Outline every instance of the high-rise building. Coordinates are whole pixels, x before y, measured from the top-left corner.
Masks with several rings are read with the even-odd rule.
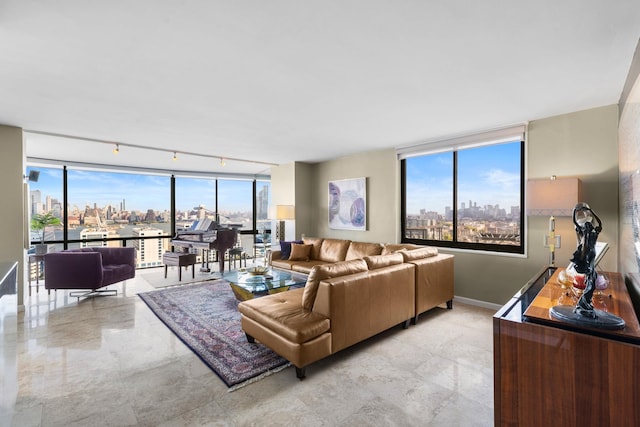
[[[93,239],[105,239],[109,237],[109,233],[106,229],[84,228],[80,233],[80,239],[83,240],[80,244],[80,248],[93,247],[107,247],[107,241],[86,241]]]
[[[145,227],[143,228],[134,228],[132,231],[134,237],[141,237],[158,236],[158,238],[133,240],[133,246],[137,249],[136,253],[137,261],[137,268],[143,268],[163,265],[162,258],[163,254],[166,249],[165,245],[168,244],[168,240],[162,238],[163,232],[161,229],[150,227]]]
[[[264,185],[257,195],[257,199],[256,203],[257,207],[256,218],[259,220],[263,220],[268,218],[269,193],[269,185]]]
[[[31,211],[31,215],[44,213],[44,206],[42,202],[42,196],[40,190],[31,190],[30,193]]]

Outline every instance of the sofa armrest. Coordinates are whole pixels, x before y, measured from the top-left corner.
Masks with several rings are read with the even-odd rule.
[[[101,287],[103,279],[102,260],[102,255],[98,252],[61,252],[47,253],[44,258],[45,268],[45,289],[96,289]]]
[[[136,262],[136,249],[133,247],[96,247],[92,249],[102,255],[102,261],[103,265],[127,265],[132,266],[135,270]]]
[[[414,260],[410,262],[416,266],[416,315],[445,303],[450,303],[454,296],[454,256],[452,255],[439,253],[437,256]]]
[[[272,260],[276,259],[280,259],[281,255],[281,250],[277,249],[276,250],[272,250],[269,252],[268,259],[268,264],[271,265]]]

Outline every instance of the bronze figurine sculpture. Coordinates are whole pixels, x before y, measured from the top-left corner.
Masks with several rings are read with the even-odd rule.
[[[625,324],[624,320],[619,317],[607,312],[594,309],[592,300],[596,285],[597,275],[595,262],[596,258],[596,245],[598,236],[602,230],[602,221],[586,203],[578,203],[573,209],[573,217],[577,238],[577,247],[571,259],[574,268],[577,273],[584,275],[585,288],[575,307],[568,305],[558,305],[551,308],[550,313],[553,318],[581,326],[616,330],[624,328]]]

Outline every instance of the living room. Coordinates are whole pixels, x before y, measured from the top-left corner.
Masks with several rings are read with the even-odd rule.
[[[623,236],[629,236],[631,213],[625,208],[630,204],[622,184],[629,171],[638,168],[637,154],[632,147],[638,145],[637,89],[632,97],[632,89],[637,85],[640,63],[636,28],[633,49],[627,53],[624,78],[614,83],[619,95],[605,103],[571,109],[564,105],[553,114],[527,117],[526,178],[579,177],[582,181],[584,198],[599,215],[604,225],[598,240],[608,242],[610,248],[600,265],[604,270],[632,274],[638,270],[632,239],[627,242]],[[395,243],[400,241],[400,167],[397,151],[397,143],[383,148],[377,147],[315,162],[293,160],[271,167],[272,204],[294,204],[296,208],[295,234],[373,242]],[[453,322],[459,327],[482,317],[490,323],[491,312],[501,306],[541,268],[548,264],[549,250],[543,246],[543,237],[548,231],[548,217],[528,216],[526,220],[526,255],[511,255],[440,249],[455,256],[455,297],[467,315]],[[2,190],[6,206],[18,207],[5,210],[2,233],[7,243],[0,248],[2,260],[24,260],[25,187],[24,176],[28,157],[23,134],[35,125],[6,119],[0,129]],[[327,181],[366,176],[368,187],[367,231],[332,230],[326,221],[328,206]],[[197,359],[186,359],[187,350],[158,325],[143,330],[145,334],[154,333],[173,348],[157,358],[151,357],[146,361],[151,368],[165,369],[180,358],[179,363],[167,371],[163,383],[184,379],[179,369],[187,369],[189,384],[178,391],[186,401],[191,397],[189,387],[209,387],[216,377],[198,380],[207,376],[206,370],[197,364]],[[268,411],[260,411],[240,401],[239,393],[257,403],[261,393],[276,394],[279,388],[298,387],[289,375],[277,375],[265,389],[260,384],[226,395],[216,388],[216,411],[211,410],[209,419],[224,418],[224,413],[215,412],[226,404],[255,415],[267,416]],[[575,248],[575,232],[570,217],[558,217],[556,221],[556,233],[562,236],[562,245],[555,251],[558,266],[567,265]],[[161,424],[163,408],[139,397],[135,408],[142,413],[147,405],[157,411],[154,416],[138,418],[141,425]],[[70,313],[73,308],[82,308],[82,316],[89,316],[88,309],[104,314],[103,302],[95,300],[81,307],[67,307],[59,313],[68,316],[63,323],[73,324],[77,314]],[[407,351],[428,351],[420,341],[431,334],[444,334],[425,327],[420,334],[409,329],[413,335],[410,347],[397,347]],[[356,357],[354,352],[330,361],[324,361],[316,368],[318,377],[323,369],[339,372],[348,357]],[[368,391],[357,397],[359,408],[371,409],[364,403],[368,399],[379,404],[385,381],[378,378],[379,395]],[[135,328],[158,321],[152,315],[136,313],[135,322],[124,313],[124,319]],[[332,388],[340,388],[339,375],[331,377],[334,383],[310,383],[322,387],[319,399],[332,396]],[[111,368],[128,356],[143,364],[143,358],[126,351],[108,360]],[[23,310],[26,299],[25,274],[21,273],[18,299]],[[23,401],[20,414],[32,416],[32,410],[47,406],[40,402],[31,406]],[[55,347],[48,360],[58,364],[59,350],[74,352],[73,347]],[[434,313],[425,322],[444,327],[445,317]],[[363,421],[368,418],[349,418],[345,414],[344,418],[319,418],[325,422]],[[295,394],[290,392],[284,407],[292,413],[296,407]],[[136,378],[135,386],[147,392],[152,388],[141,375]],[[249,425],[258,421],[236,415],[232,422]],[[89,384],[91,374],[98,374],[101,382],[108,374],[89,371],[89,376],[78,383]],[[126,424],[136,417],[127,413],[115,423]],[[426,403],[422,409],[435,413],[446,406],[433,407]],[[411,421],[420,408],[404,408]],[[41,366],[19,367],[30,371],[30,380]],[[178,414],[168,410],[166,420],[177,422]],[[54,391],[57,404],[62,405],[64,392]],[[21,343],[20,354],[28,353],[31,343]],[[82,414],[65,420],[82,425]],[[57,413],[49,419],[55,424],[66,418]],[[452,418],[437,418],[426,418],[436,425]],[[389,366],[367,365],[381,373]],[[121,398],[112,390],[106,394],[117,402]],[[497,124],[489,123],[476,126],[480,131]],[[391,334],[386,340],[401,341],[401,336]],[[200,410],[206,412],[206,404],[199,395]],[[354,395],[358,393],[352,384],[344,387]],[[185,412],[195,411],[198,406],[185,405]],[[121,350],[111,348],[106,354],[112,356]],[[309,385],[305,385],[304,396],[310,397]],[[630,290],[637,301],[638,287]],[[397,349],[384,348],[382,352],[395,353]],[[491,369],[490,360],[483,360],[490,364],[478,370]],[[155,398],[168,398],[170,391]],[[468,330],[464,340],[473,340]],[[41,417],[42,426],[47,424],[47,417]],[[274,411],[275,404],[272,399],[269,411]],[[25,270],[24,261],[19,266],[21,272]],[[452,350],[437,347],[446,354]],[[349,393],[341,395],[344,400],[349,399]],[[492,391],[478,387],[485,394]],[[74,399],[81,393],[74,389]],[[42,340],[55,340],[43,335]],[[384,341],[375,341],[373,345],[377,346]],[[39,316],[31,320],[38,324]],[[489,405],[483,405],[483,415]],[[54,321],[62,319],[53,314]],[[149,345],[155,352],[159,347]],[[18,384],[25,377],[18,376]],[[403,406],[398,402],[394,410]],[[300,144],[298,152],[305,151]],[[466,382],[463,388],[473,386]],[[468,414],[464,421],[471,422]],[[81,367],[83,362],[74,360]]]

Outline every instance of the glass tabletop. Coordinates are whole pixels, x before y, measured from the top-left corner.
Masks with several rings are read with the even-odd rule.
[[[285,290],[297,287],[301,287],[305,285],[307,276],[300,273],[271,269],[263,274],[252,273],[243,269],[225,272],[222,277],[233,285],[237,286],[253,294],[262,293],[271,293],[276,290]]]

